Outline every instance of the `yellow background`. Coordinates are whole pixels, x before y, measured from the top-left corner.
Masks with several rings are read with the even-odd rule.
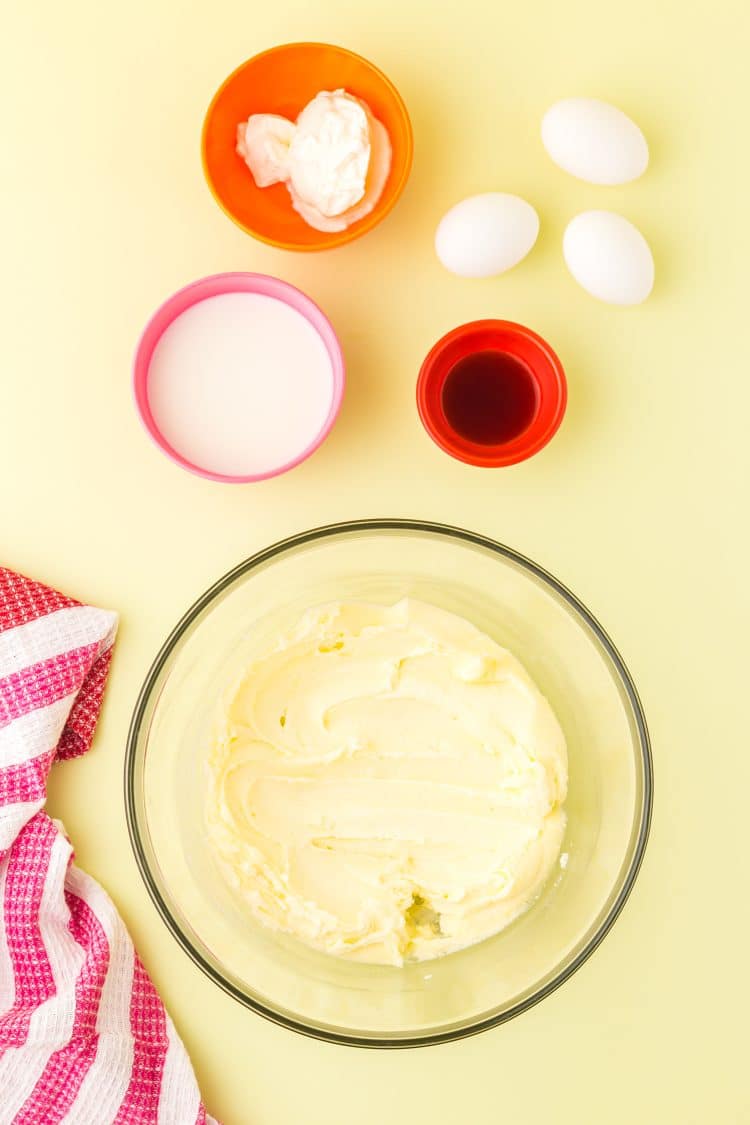
[[[208,1107],[228,1125],[536,1124],[740,1125],[750,1121],[747,1075],[748,603],[748,257],[747,18],[744,0],[630,0],[617,5],[596,0],[466,0],[446,6],[430,0],[268,0],[84,2],[6,3],[2,21],[0,177],[2,228],[0,375],[0,552],[1,561],[86,600],[121,611],[121,631],[99,736],[88,757],[55,770],[50,803],[76,842],[79,862],[111,891],[190,1051]],[[644,868],[624,914],[593,959],[555,995],[505,1027],[444,1047],[394,1053],[354,1050],[317,1043],[271,1025],[220,993],[180,951],[159,919],[141,882],[128,844],[121,791],[125,734],[138,688],[158,645],[189,603],[230,566],[277,538],[324,522],[388,514],[453,522],[494,536],[538,560],[571,586],[611,631],[639,685],[652,731],[656,771],[655,821]],[[276,481],[243,487],[215,485],[179,471],[146,440],[131,403],[130,362],[136,337],[155,305],[180,285],[209,272],[243,269],[273,272],[301,286],[327,310],[344,340],[349,380],[343,413],[330,439],[310,462]],[[241,60],[274,43],[307,38],[339,42],[374,59],[397,83],[413,115],[417,155],[407,194],[387,222],[361,241],[323,256],[293,256],[252,242],[219,212],[202,180],[198,149],[202,115],[218,83]],[[517,468],[484,472],[455,463],[429,442],[415,414],[414,387],[419,362],[436,337],[461,322],[486,315],[519,319],[547,336],[567,367],[571,403],[562,430],[543,454]],[[652,166],[640,182],[620,188],[595,188],[569,178],[549,162],[539,142],[539,122],[547,104],[570,93],[606,97],[633,114],[651,141]],[[444,210],[462,196],[493,189],[520,193],[539,208],[541,239],[528,260],[503,278],[471,283],[446,274],[433,257],[433,229]],[[599,304],[574,285],[559,250],[566,220],[591,206],[620,210],[644,230],[655,251],[658,286],[646,306],[625,311]]]

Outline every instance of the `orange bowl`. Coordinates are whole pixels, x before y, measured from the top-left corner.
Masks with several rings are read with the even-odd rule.
[[[296,43],[275,47],[246,61],[228,77],[213,98],[205,119],[202,138],[202,155],[205,177],[216,201],[233,221],[252,236],[283,249],[308,251],[328,249],[351,241],[373,228],[390,212],[404,189],[411,168],[413,145],[411,124],[404,102],[390,80],[367,60],[341,47],[316,43]],[[392,163],[385,189],[372,212],[342,232],[322,232],[311,228],[294,210],[285,184],[258,189],[250,171],[235,149],[237,125],[255,113],[279,114],[294,120],[309,101],[320,91],[341,88],[365,101],[389,133],[392,147]]]

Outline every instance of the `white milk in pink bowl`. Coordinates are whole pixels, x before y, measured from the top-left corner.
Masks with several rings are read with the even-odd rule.
[[[165,453],[184,468],[213,480],[231,483],[258,481],[283,473],[311,455],[327,436],[340,410],[345,380],[341,347],[330,321],[310,298],[287,283],[262,274],[227,273],[201,279],[174,294],[153,314],[139,342],[134,363],[134,388],[137,408],[149,433]]]

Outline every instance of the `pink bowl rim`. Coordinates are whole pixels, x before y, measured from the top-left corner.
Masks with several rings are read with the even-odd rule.
[[[133,391],[138,414],[148,434],[163,453],[182,468],[198,476],[221,483],[244,484],[270,479],[291,470],[308,458],[318,449],[330,432],[340,411],[345,385],[345,368],[341,344],[330,320],[315,302],[301,290],[279,278],[259,273],[237,271],[210,275],[196,280],[176,291],[155,310],[142,332],[136,347],[133,365]],[[168,327],[190,307],[214,296],[242,292],[259,294],[280,300],[305,317],[321,337],[331,361],[333,381],[331,402],[327,416],[319,432],[307,446],[291,459],[267,471],[245,475],[229,475],[218,473],[192,463],[171,446],[160,430],[153,416],[148,399],[148,382],[151,360],[156,346]]]

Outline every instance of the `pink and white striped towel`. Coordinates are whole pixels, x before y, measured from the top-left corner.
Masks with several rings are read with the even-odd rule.
[[[117,626],[117,615],[81,604],[0,567],[0,953],[0,1125],[210,1125],[187,1054],[108,895],[72,863],[73,850],[63,829],[44,812],[47,774],[54,760],[79,756],[89,748],[99,712]]]

